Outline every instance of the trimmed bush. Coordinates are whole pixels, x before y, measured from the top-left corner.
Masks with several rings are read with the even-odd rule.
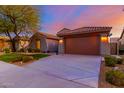
[[[33,49],[31,48],[26,49],[29,51],[27,52],[33,52]]]
[[[122,64],[123,63],[123,59],[121,58],[117,58],[117,64]]]
[[[22,59],[23,62],[27,62],[33,60],[33,57],[31,56],[23,56]]]
[[[110,70],[112,71],[108,71],[106,74],[106,81],[112,84],[120,87],[124,86],[124,72],[122,72],[118,70]]]
[[[0,56],[0,60],[7,62],[12,62],[21,61],[23,55],[15,53],[9,53],[1,55]]]
[[[41,52],[41,50],[36,48],[37,49],[29,48],[28,47],[28,52]]]
[[[41,52],[41,50],[39,49],[34,49],[34,52]]]
[[[22,48],[17,52],[25,52],[25,50],[26,49]]]
[[[117,62],[117,58],[112,56],[105,56],[105,65],[107,66],[114,67],[115,66]]]
[[[13,62],[15,62],[22,61],[22,57],[20,56],[18,56],[10,60]]]
[[[47,54],[35,54],[33,55],[32,55],[34,59],[38,60],[38,59],[50,56]]]
[[[8,48],[4,48],[4,52],[6,53],[10,53],[12,51]]]

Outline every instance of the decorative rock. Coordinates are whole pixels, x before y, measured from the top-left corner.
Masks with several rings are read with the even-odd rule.
[[[113,55],[113,57],[120,58],[120,59],[123,58],[117,55]]]
[[[101,58],[102,62],[104,62],[105,61],[104,57]]]
[[[22,60],[20,63],[23,64]]]
[[[113,67],[112,70],[118,70],[120,68],[118,67]]]

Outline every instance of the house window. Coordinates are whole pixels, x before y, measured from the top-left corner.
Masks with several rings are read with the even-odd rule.
[[[41,44],[39,39],[38,41],[37,39],[36,44],[36,48],[39,49],[40,49]]]

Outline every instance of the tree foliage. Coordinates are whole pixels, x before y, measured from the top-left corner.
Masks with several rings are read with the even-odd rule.
[[[37,30],[39,26],[39,17],[38,12],[36,8],[32,6],[24,6],[26,5],[21,6],[13,5],[11,6],[7,5],[3,5],[5,6],[0,6],[0,33],[4,34],[10,38],[10,40],[12,43],[13,49],[14,47],[14,41],[12,37],[13,35],[17,37],[19,37],[22,33],[26,33],[27,31],[27,33],[34,30]]]

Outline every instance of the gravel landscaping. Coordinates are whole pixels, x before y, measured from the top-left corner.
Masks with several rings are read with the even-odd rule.
[[[109,65],[105,63],[108,63],[103,61],[101,65],[100,73],[99,82],[99,87],[102,88],[120,88],[124,87],[123,83],[124,77],[124,65],[123,61],[117,60],[114,58],[112,58],[111,63],[113,64]],[[124,56],[121,56],[123,60]],[[117,63],[114,63],[115,62]]]

